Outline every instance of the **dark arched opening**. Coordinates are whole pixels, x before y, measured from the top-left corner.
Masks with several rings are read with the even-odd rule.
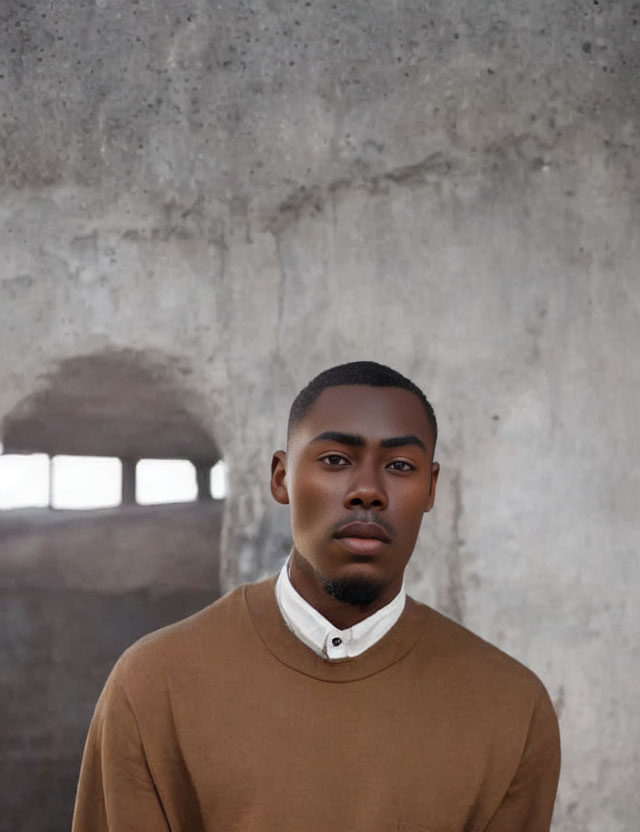
[[[76,780],[85,733],[100,689],[118,654],[139,636],[186,616],[214,600],[219,592],[219,546],[224,500],[211,498],[207,476],[222,456],[207,426],[201,399],[184,383],[184,371],[159,356],[125,349],[64,360],[43,382],[42,389],[23,401],[3,419],[1,435],[5,453],[39,453],[54,457],[113,457],[122,461],[121,506],[96,510],[25,509],[0,512],[0,663],[4,672],[0,695],[3,718],[0,758],[0,775],[7,800],[4,810],[5,822],[15,828],[39,828],[45,806],[47,828],[69,828]],[[139,460],[177,460],[189,461],[195,467],[196,499],[190,502],[141,505],[136,500],[136,466]]]

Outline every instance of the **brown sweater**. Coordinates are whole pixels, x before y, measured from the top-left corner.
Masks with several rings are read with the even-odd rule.
[[[73,832],[418,832],[546,832],[549,828],[559,769],[558,724],[547,694],[537,677],[507,655],[431,609],[410,599],[399,621],[383,639],[359,657],[335,661],[319,658],[285,627],[274,596],[274,578],[237,589],[198,614],[144,638],[126,651],[117,663],[98,702],[86,744],[74,816]]]

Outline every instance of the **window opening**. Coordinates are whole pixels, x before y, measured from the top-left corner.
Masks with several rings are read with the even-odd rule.
[[[224,500],[228,494],[228,467],[222,459],[214,465],[182,459],[120,459],[116,457],[69,455],[58,454],[53,456],[43,453],[4,453],[0,442],[0,510],[35,508],[52,508],[58,510],[88,510],[137,505],[145,506],[197,501]]]
[[[51,459],[51,507],[55,509],[92,509],[116,507],[120,505],[122,493],[122,462],[116,457],[97,457],[57,455]]]
[[[49,505],[50,489],[49,466],[49,457],[45,454],[40,453],[28,454],[4,454],[0,443],[0,510],[27,508],[45,508]]]
[[[198,496],[198,488],[196,478],[196,469],[191,461],[176,459],[141,459],[136,466],[136,501],[141,505],[146,505],[181,502],[191,502],[196,500]]]
[[[211,497],[215,500],[221,500],[226,498],[228,493],[228,467],[223,460],[219,460],[211,469],[209,479]]]

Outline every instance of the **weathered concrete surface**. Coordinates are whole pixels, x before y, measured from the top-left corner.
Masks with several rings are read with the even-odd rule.
[[[216,596],[219,591],[219,542],[224,503],[219,501],[155,506],[136,506],[90,511],[54,511],[34,509],[0,512],[0,546],[2,550],[0,565],[0,587],[6,590],[18,588],[43,591],[65,590],[111,594],[149,590],[159,593],[205,589]]]
[[[49,384],[63,362],[84,356],[137,352],[164,361],[167,376],[193,395],[193,417],[209,431],[231,469],[223,539],[224,586],[273,570],[288,548],[286,511],[270,504],[266,482],[270,451],[283,443],[288,401],[310,376],[332,363],[366,356],[384,361],[414,377],[434,400],[442,428],[439,456],[444,468],[440,501],[427,521],[411,569],[411,589],[510,651],[541,673],[558,705],[564,738],[564,767],[554,828],[563,832],[636,832],[638,826],[640,634],[637,608],[640,482],[638,426],[640,209],[639,124],[640,4],[633,2],[382,2],[318,3],[95,2],[60,1],[54,7],[10,5],[2,10],[3,83],[0,223],[3,257],[0,287],[0,413],[5,415]]]

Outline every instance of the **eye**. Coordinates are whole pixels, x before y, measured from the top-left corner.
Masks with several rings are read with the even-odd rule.
[[[415,470],[414,466],[407,462],[403,460],[396,460],[392,462],[386,467],[394,471],[405,472]]]
[[[321,461],[325,464],[330,467],[343,467],[349,464],[347,459],[341,455],[337,454],[330,454],[321,458]]]

